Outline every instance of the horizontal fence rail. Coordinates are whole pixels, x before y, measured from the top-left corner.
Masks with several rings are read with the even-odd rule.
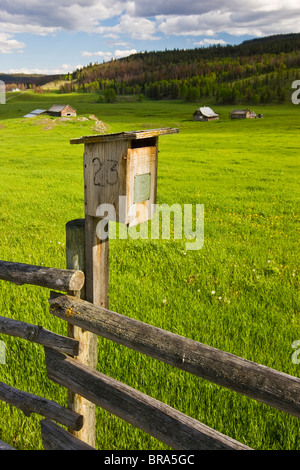
[[[48,377],[53,381],[84,397],[104,409],[156,438],[175,449],[180,450],[253,450],[248,447],[214,430],[194,419],[157,400],[146,395],[81,363],[74,359],[49,348],[45,348],[45,354]]]
[[[0,451],[3,450],[16,450],[15,448],[6,443],[2,441],[0,441]]]
[[[195,341],[141,322],[103,308],[95,306],[83,300],[80,300],[68,295],[60,295],[56,293],[51,293],[50,304],[50,312],[54,315],[95,334],[130,348],[229,389],[295,416],[300,417],[300,379]]]
[[[80,349],[80,343],[75,339],[56,334],[47,330],[40,326],[34,325],[0,316],[0,333],[28,340],[29,341],[46,346],[52,347],[73,356],[78,356]]]
[[[0,400],[20,409],[26,416],[30,416],[31,413],[35,413],[54,420],[74,430],[81,430],[83,423],[83,417],[75,412],[64,407],[55,402],[17,389],[3,383],[0,383]]]
[[[295,416],[300,417],[300,379],[220,350],[117,313],[72,296],[51,291],[49,302],[51,313],[72,325],[142,353],[192,374],[203,378]],[[251,448],[221,433],[159,401],[101,373],[76,359],[82,348],[80,341],[58,335],[38,326],[0,316],[0,333],[15,336],[44,345],[47,372],[49,379],[66,388],[71,392],[95,405],[99,406],[152,436],[174,449],[183,450],[252,450]],[[47,399],[17,389],[0,382],[0,400],[19,408],[28,417],[32,412],[42,415],[45,419],[41,421],[43,445],[46,450],[96,450],[94,447],[79,439],[73,433],[82,430],[84,423],[84,416]],[[0,440],[0,450],[16,450]],[[76,291],[70,284],[65,286],[69,293]],[[69,432],[57,425],[54,421],[68,428]]]
[[[43,446],[45,450],[97,450],[74,436],[60,426],[48,419],[45,419],[40,422],[42,437]]]
[[[65,292],[75,291],[79,290],[83,287],[85,280],[85,276],[83,272],[79,270],[75,270],[61,269],[17,263],[4,261],[0,261],[0,280],[5,280],[20,285],[26,284],[35,285]]]

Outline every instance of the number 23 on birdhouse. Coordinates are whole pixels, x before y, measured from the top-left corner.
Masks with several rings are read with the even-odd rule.
[[[126,132],[113,134],[93,135],[71,140],[71,144],[77,144],[84,143],[84,182],[85,204],[85,214],[94,217],[98,217],[98,208],[102,205],[109,205],[114,207],[114,220],[129,226],[137,225],[150,219],[152,214],[152,205],[156,204],[157,186],[158,139],[161,135],[178,133],[179,129],[169,128],[162,128],[149,130]]]

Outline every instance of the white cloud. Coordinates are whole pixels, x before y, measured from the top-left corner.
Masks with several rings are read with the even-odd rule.
[[[111,52],[97,51],[96,52],[82,51],[81,54],[84,57],[98,57],[105,61],[110,60],[113,56]]]
[[[100,35],[124,42],[128,42],[128,37],[135,41],[144,40],[150,41],[160,39],[165,36],[214,36],[219,33],[226,33],[238,36],[244,35],[257,36],[280,33],[300,32],[300,17],[299,0],[249,0],[245,2],[241,0],[188,0],[184,2],[180,0],[116,0],[50,0],[43,2],[36,0],[1,0],[0,32],[11,34],[29,33],[43,35],[56,33],[62,30],[91,33],[96,33]],[[9,41],[15,41],[10,36]]]
[[[116,12],[122,12],[124,2],[117,0],[85,0],[78,0],[74,1],[66,0],[48,0],[46,3],[39,0],[27,0],[26,3],[22,0],[1,0],[1,15],[0,26],[2,31],[42,34],[51,33],[64,29],[70,31],[79,31],[92,32],[99,26],[100,22],[116,16]]]
[[[251,0],[241,8],[232,9],[228,8],[228,4],[233,2],[227,2],[222,8],[212,9],[204,13],[179,16],[175,15],[168,16],[162,15],[156,17],[158,23],[157,30],[165,35],[186,36],[212,36],[218,33],[226,33],[238,36],[244,35],[257,36],[263,36],[271,34],[278,34],[296,32],[300,32],[300,9],[294,5],[293,10],[291,2],[286,6],[271,10],[271,4],[267,0],[258,2],[253,6]]]
[[[129,46],[128,42],[120,40],[111,40],[107,41],[108,44],[113,47],[121,47],[119,46],[127,47]]]
[[[131,49],[129,50],[116,50],[113,52],[105,52],[101,51],[93,52],[84,51],[80,54],[84,57],[98,57],[105,61],[108,61],[113,58],[117,58],[115,59],[126,57],[133,54],[137,53],[137,49]]]
[[[206,38],[202,40],[197,42],[194,42],[194,45],[204,46],[219,45],[224,45],[228,44],[228,43],[221,39],[218,39]]]
[[[3,73],[14,74],[29,74],[50,75],[56,75],[65,74],[70,72],[71,73],[75,70],[84,67],[81,65],[76,65],[62,64],[62,65],[55,68],[37,68],[39,67],[31,68],[24,67],[20,68],[12,68],[3,72]]]
[[[132,49],[128,50],[115,50],[115,52],[114,56],[117,58],[121,58],[129,56],[137,53],[137,50],[135,49]]]
[[[19,53],[23,52],[25,45],[23,42],[18,41],[14,39],[11,38],[13,37],[9,34],[4,33],[0,33],[0,53],[5,54],[16,52],[20,52]]]
[[[219,10],[206,13],[202,15],[196,15],[176,16],[166,17],[162,16],[158,17],[159,25],[157,29],[167,35],[198,36],[208,36],[213,35],[217,32],[223,31],[227,24],[230,23],[230,13]]]
[[[31,34],[43,36],[54,33],[58,32],[62,29],[61,28],[55,27],[42,27],[42,26],[23,23],[23,24],[14,23],[10,23],[4,22],[0,19],[0,30],[8,32],[14,34],[30,33]]]
[[[160,39],[155,36],[156,30],[156,21],[143,18],[133,18],[127,13],[120,17],[119,23],[113,26],[99,26],[95,31],[99,33],[113,38],[117,38],[121,35],[125,35],[131,37],[132,39],[145,40],[155,40]]]
[[[201,14],[208,11],[213,8],[216,8],[218,3],[216,0],[202,0],[201,2],[198,0],[189,0],[184,2],[181,0],[166,0],[162,2],[159,0],[153,0],[150,2],[147,0],[138,0],[128,3],[127,10],[131,16],[154,17],[160,15],[168,16],[171,15],[178,15],[182,16],[192,14]]]
[[[246,16],[253,11],[268,12],[284,10],[285,11],[293,11],[299,8],[298,0],[285,0],[283,3],[282,0],[247,0],[247,2],[240,0],[224,0],[221,2],[218,0],[187,0],[184,2],[181,0],[164,0],[162,3],[161,0],[152,0],[150,3],[149,0],[128,1],[127,7],[127,11],[132,16],[150,17],[162,15],[165,16],[177,16],[202,15],[214,11],[221,10],[224,12],[245,12]]]

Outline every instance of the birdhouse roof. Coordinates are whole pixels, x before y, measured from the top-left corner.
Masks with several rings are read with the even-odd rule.
[[[162,128],[156,129],[135,131],[123,132],[119,133],[107,134],[102,134],[86,136],[80,137],[82,138],[73,139],[69,142],[72,144],[93,143],[118,140],[128,140],[143,139],[162,135],[178,133],[180,129],[172,128]]]

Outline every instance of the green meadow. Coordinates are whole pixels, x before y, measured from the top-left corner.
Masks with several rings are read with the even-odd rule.
[[[235,121],[229,119],[230,106],[212,106],[220,115],[220,121],[194,122],[191,115],[200,104],[175,101],[146,101],[125,100],[110,104],[97,102],[97,94],[35,94],[28,92],[19,96],[9,95],[6,105],[0,105],[0,162],[1,168],[0,203],[0,259],[59,268],[66,268],[65,241],[65,224],[70,220],[84,217],[83,164],[83,145],[70,145],[70,139],[96,133],[95,122],[89,116],[94,115],[105,124],[105,132],[113,132],[170,127],[180,128],[178,134],[162,136],[159,140],[158,204],[204,204],[204,244],[201,250],[187,250],[185,239],[110,240],[110,281],[109,306],[112,310],[300,378],[300,364],[294,364],[292,342],[300,339],[299,278],[299,169],[300,106],[291,104],[262,106],[257,104],[253,109],[264,118]],[[211,427],[255,449],[264,450],[299,450],[299,419],[113,343],[99,338],[98,370],[176,408]],[[46,373],[43,347],[21,339],[0,335],[5,345],[6,357],[5,364],[0,364],[0,381],[20,389],[67,405],[67,391],[49,380]],[[57,333],[66,334],[68,325],[49,314],[49,290],[33,286],[18,286],[0,281],[1,315],[41,326]],[[157,440],[97,407],[97,448],[109,450],[159,450],[168,448]],[[43,449],[38,415],[26,416],[19,410],[0,401],[0,439],[19,449]],[[45,116],[27,119],[22,116],[36,108],[48,109],[54,103],[68,103],[76,108],[78,116],[89,119],[63,121]]]

